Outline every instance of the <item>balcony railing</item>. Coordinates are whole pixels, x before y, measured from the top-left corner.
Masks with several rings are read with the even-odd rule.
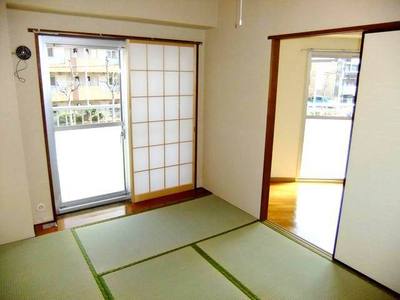
[[[89,105],[67,106],[53,106],[54,127],[64,127],[80,125],[86,125],[117,122],[121,121],[121,113],[119,104],[114,105],[112,104],[103,104],[99,105]]]
[[[351,118],[353,114],[354,108],[354,103],[312,103],[308,102],[307,105],[307,117],[313,117],[311,116],[320,117],[330,117],[347,118]]]

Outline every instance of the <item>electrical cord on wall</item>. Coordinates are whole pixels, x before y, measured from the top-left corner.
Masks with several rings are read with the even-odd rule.
[[[19,59],[16,65],[16,69],[15,70],[14,75],[20,82],[24,83],[26,80],[26,79],[20,76],[19,72],[26,70],[28,66],[25,60]],[[22,61],[24,65],[21,67],[19,67],[21,63]]]

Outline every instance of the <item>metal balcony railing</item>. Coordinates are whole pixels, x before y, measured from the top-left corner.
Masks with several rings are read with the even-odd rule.
[[[83,125],[101,124],[110,123],[121,122],[121,117],[120,104],[102,104],[100,105],[86,105],[64,106],[54,106],[53,109],[54,125],[56,128]]]

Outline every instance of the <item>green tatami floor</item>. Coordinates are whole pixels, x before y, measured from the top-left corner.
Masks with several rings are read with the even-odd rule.
[[[104,273],[117,268],[137,262],[142,260],[189,244],[255,221],[255,218],[231,205],[218,197],[212,195],[175,205],[139,214],[76,229],[77,234],[95,268],[97,273]]]
[[[192,299],[393,299],[391,295],[345,269],[295,243],[258,222],[253,217],[215,196],[209,196],[140,214],[112,220],[75,229],[0,246],[0,299]]]
[[[132,299],[133,294],[138,299],[244,299],[248,299],[245,294],[232,283],[225,278],[222,274],[204,259],[191,247],[187,247],[182,249],[163,255],[147,261],[104,276],[105,281],[111,291],[113,296],[117,299]]]
[[[14,299],[18,300],[27,299],[102,299],[102,295],[99,289],[71,232],[69,231],[64,231],[35,238],[0,246],[0,299]]]
[[[260,223],[256,223],[215,238],[199,243],[199,247],[225,268],[259,297],[263,299],[363,299],[392,299],[386,293],[352,273],[285,237]]]

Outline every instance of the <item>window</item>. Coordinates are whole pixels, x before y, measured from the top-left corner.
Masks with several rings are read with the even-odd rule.
[[[78,48],[72,48],[70,51],[70,57],[73,58],[77,58],[78,56]]]
[[[359,63],[359,53],[333,53],[313,52],[311,56],[307,102],[307,116],[345,117],[351,117],[353,113]]]
[[[303,145],[301,151],[300,178],[307,179],[329,179],[342,180],[345,176],[353,112],[359,62],[359,53],[316,51],[311,53],[310,62],[309,83],[307,92],[306,113],[304,128]]]
[[[52,47],[48,47],[47,49],[47,53],[48,57],[54,57],[54,52]]]
[[[87,76],[91,79],[87,81],[90,81],[90,86],[98,86],[99,84],[99,80],[98,76],[94,75],[89,75],[91,76]]]
[[[117,52],[114,50],[110,50],[108,51],[107,52],[107,57],[114,59],[117,58]]]
[[[56,79],[55,75],[50,75],[50,84],[52,87],[56,86]]]
[[[115,74],[110,73],[109,75],[108,73],[108,79],[107,77],[108,83],[108,85],[112,86],[113,85],[116,83],[116,79],[114,75]]]
[[[116,201],[126,199],[129,193],[127,189],[126,150],[127,143],[121,134],[126,126],[120,112],[126,107],[126,97],[122,97],[119,86],[111,93],[90,85],[92,79],[106,73],[104,57],[88,59],[88,49],[103,51],[118,49],[124,45],[125,41],[44,35],[38,35],[39,51],[44,50],[40,54],[43,95],[49,158],[53,182],[55,189],[54,196],[57,214]],[[110,69],[118,77],[123,66],[119,59],[115,59],[115,63],[110,64]],[[53,51],[54,57],[49,57],[49,51]]]

